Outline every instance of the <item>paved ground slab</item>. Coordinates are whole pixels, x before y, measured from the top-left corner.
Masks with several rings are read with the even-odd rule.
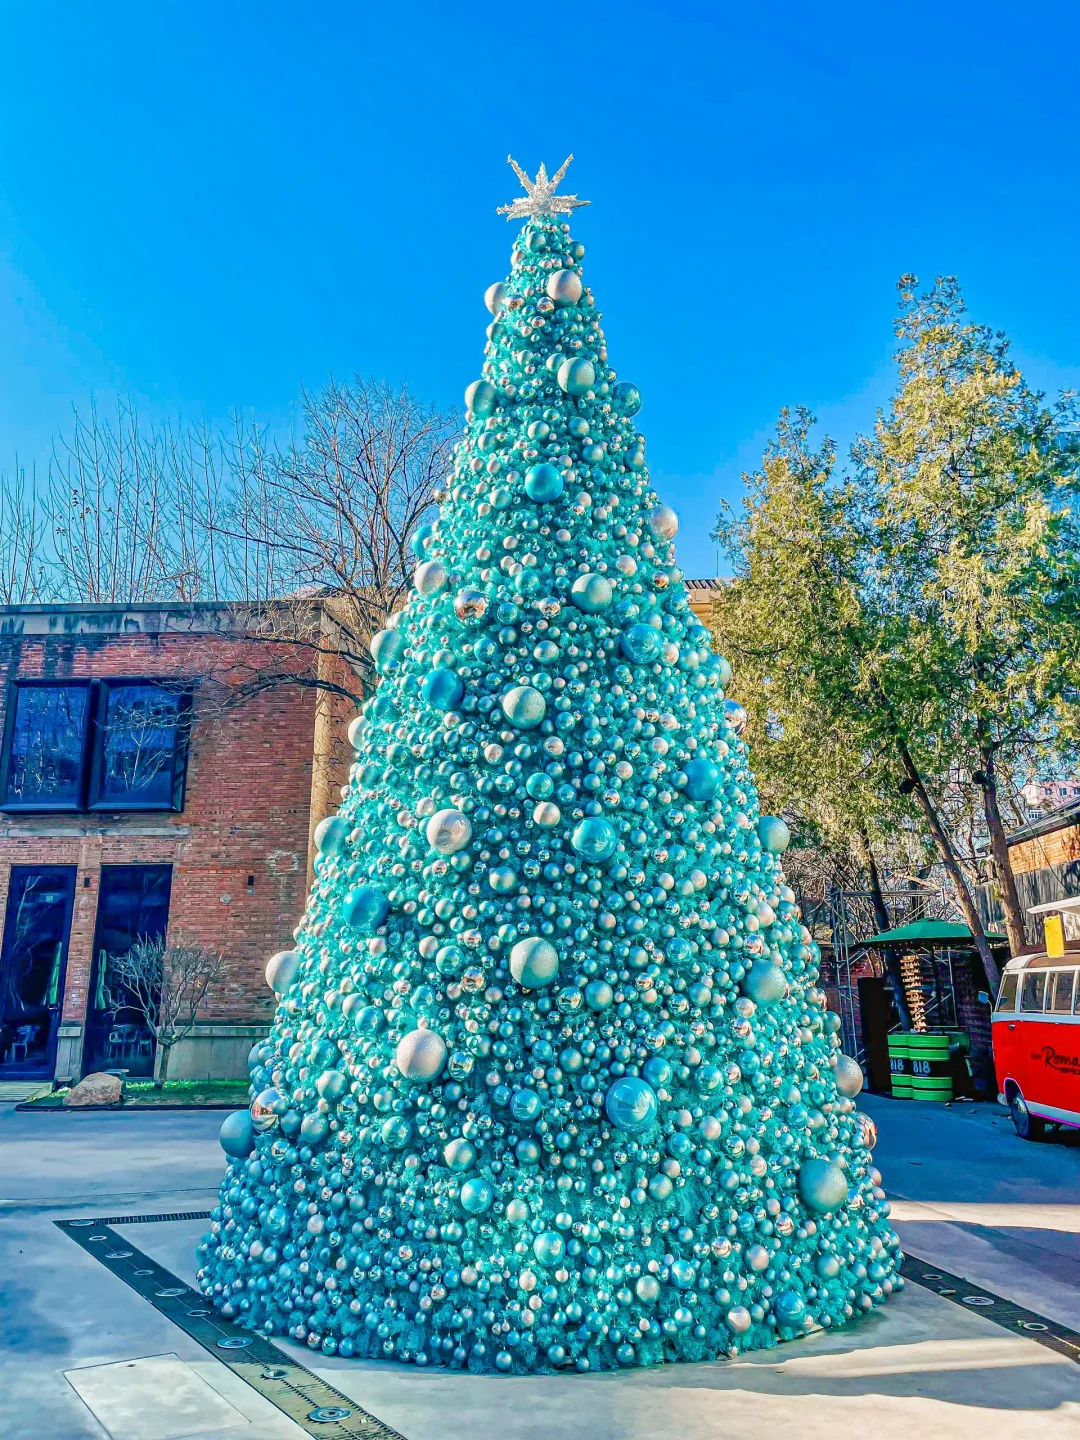
[[[882,1440],[947,1434],[959,1440],[1055,1440],[1080,1434],[1080,1365],[920,1287],[912,1285],[883,1310],[849,1328],[727,1362],[590,1376],[482,1377],[322,1357],[292,1346],[288,1353],[410,1440],[579,1440],[781,1440],[839,1440],[860,1433]],[[211,1206],[223,1160],[215,1141],[220,1115],[33,1115],[0,1106],[3,1308],[0,1314],[0,1435],[48,1440],[123,1440],[122,1371],[134,1361],[141,1381],[163,1360],[209,1408],[185,1410],[161,1382],[162,1437],[211,1436],[216,1440],[288,1440],[303,1432],[54,1225],[59,1218],[200,1210]],[[1044,1314],[1047,1297],[1077,1329],[1069,1267],[1080,1228],[1080,1152],[1073,1144],[1023,1145],[994,1106],[960,1113],[870,1098],[866,1104],[880,1124],[879,1160],[909,1246],[929,1260]],[[124,1235],[184,1281],[193,1279],[193,1251],[202,1221],[131,1225]],[[207,1391],[240,1416],[239,1422],[198,1430],[225,1415]]]

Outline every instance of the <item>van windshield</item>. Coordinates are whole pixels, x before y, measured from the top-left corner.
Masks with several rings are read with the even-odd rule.
[[[1003,976],[995,1010],[1011,1012],[1015,1011],[1018,983],[1018,973],[1007,973]]]

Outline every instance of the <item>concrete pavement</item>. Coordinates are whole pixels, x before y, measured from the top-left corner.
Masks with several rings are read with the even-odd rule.
[[[1080,1365],[911,1284],[882,1311],[846,1329],[728,1362],[591,1376],[477,1377],[294,1354],[410,1440],[562,1440],[753,1439],[790,1434],[811,1440],[866,1433],[883,1440],[937,1432],[968,1440],[1055,1440],[1080,1433]],[[208,1209],[221,1169],[217,1114],[35,1115],[0,1107],[0,1273],[4,1277],[0,1335],[0,1434],[13,1440],[184,1440],[288,1440],[300,1430],[54,1227],[53,1218]],[[997,1107],[930,1107],[869,1097],[864,1104],[881,1126],[878,1157],[909,1248],[929,1260],[1080,1329],[1069,1295],[1080,1219],[1080,1150],[1073,1144],[1024,1145]],[[170,1222],[129,1227],[130,1241],[187,1280],[193,1275],[193,1246],[202,1222]],[[130,1365],[147,1357],[166,1357],[152,1367]]]

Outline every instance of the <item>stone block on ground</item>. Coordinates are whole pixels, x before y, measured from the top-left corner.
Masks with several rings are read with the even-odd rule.
[[[67,1093],[63,1103],[67,1107],[74,1107],[120,1104],[122,1092],[122,1083],[119,1076],[101,1072],[96,1072],[85,1077]]]

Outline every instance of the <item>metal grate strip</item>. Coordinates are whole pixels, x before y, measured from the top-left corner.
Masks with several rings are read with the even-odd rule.
[[[219,1315],[200,1294],[116,1232],[112,1226],[209,1218],[210,1211],[55,1221],[57,1227],[309,1434],[328,1440],[405,1440],[398,1433],[262,1336],[235,1325]]]

